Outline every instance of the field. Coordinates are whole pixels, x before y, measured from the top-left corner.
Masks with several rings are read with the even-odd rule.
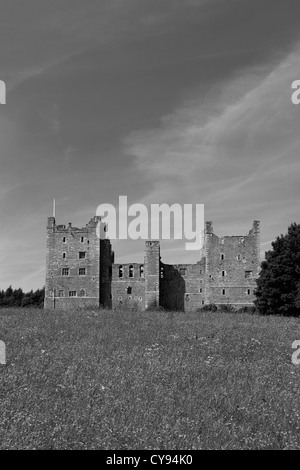
[[[100,310],[47,312],[42,310],[0,310],[0,339],[6,342],[7,365],[0,365],[0,449],[160,449],[188,450],[195,449],[300,449],[300,366],[291,364],[292,342],[300,338],[300,320],[294,318],[262,317],[256,315],[221,313],[197,313],[193,314],[157,312],[131,313]]]

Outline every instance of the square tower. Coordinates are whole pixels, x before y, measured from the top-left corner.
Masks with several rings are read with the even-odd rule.
[[[56,225],[55,217],[49,217],[47,225],[47,240],[46,273],[45,298],[44,306],[48,309],[70,308],[91,306],[95,307],[99,307],[100,303],[100,240],[97,235],[96,228],[101,219],[96,216],[90,220],[86,227],[82,228],[73,227],[70,222],[68,226],[62,225]]]
[[[159,241],[146,241],[145,244],[144,270],[145,280],[145,309],[151,308],[159,306],[160,295],[160,245]]]
[[[238,306],[252,306],[255,299],[256,280],[258,276],[260,267],[260,225],[259,221],[254,221],[252,228],[248,234],[240,235],[219,237],[213,233],[213,229],[212,222],[206,222],[205,247],[206,252],[205,267],[205,293],[206,303],[225,304],[230,304]]]

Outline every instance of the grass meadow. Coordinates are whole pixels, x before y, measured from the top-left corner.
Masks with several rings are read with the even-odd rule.
[[[133,312],[91,311],[52,311],[17,309],[0,310],[0,339],[6,342],[7,365],[0,365],[0,449],[155,449],[159,450],[226,449],[300,449],[300,366],[291,364],[292,342],[300,338],[300,320],[294,318],[272,317],[231,313]]]

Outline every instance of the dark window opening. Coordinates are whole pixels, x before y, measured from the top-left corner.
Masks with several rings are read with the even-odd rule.
[[[130,265],[129,268],[129,276],[130,278],[134,277],[134,270],[133,265]]]
[[[122,278],[123,276],[123,267],[121,264],[119,267],[119,278]]]
[[[132,288],[133,287],[129,286],[127,288],[127,294],[131,294],[132,292]]]
[[[140,273],[140,277],[143,278],[144,276],[144,267],[142,264],[139,269]]]
[[[62,268],[62,276],[68,276],[69,274],[69,268]]]
[[[81,276],[86,275],[86,268],[79,268],[79,275]]]
[[[222,291],[222,295],[225,295],[226,293],[224,288]]]
[[[69,297],[76,297],[77,296],[77,292],[75,291],[69,291]]]
[[[80,251],[79,254],[79,259],[84,259],[86,256],[86,252],[84,251]]]

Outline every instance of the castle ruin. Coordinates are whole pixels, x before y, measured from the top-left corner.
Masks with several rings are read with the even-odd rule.
[[[231,304],[237,307],[253,305],[256,282],[260,267],[260,223],[254,220],[253,226],[247,235],[218,237],[213,231],[212,222],[206,222],[203,248],[199,254],[199,261],[195,264],[166,264],[161,261],[159,241],[145,241],[144,263],[115,264],[110,240],[99,240],[96,231],[97,225],[101,218],[95,215],[84,228],[73,227],[71,223],[64,225],[56,225],[55,217],[49,217],[47,225],[47,243],[45,309],[61,309],[81,307],[103,307],[112,309],[127,308],[134,310],[144,310],[160,306],[166,309],[175,310],[192,311],[206,304]]]

